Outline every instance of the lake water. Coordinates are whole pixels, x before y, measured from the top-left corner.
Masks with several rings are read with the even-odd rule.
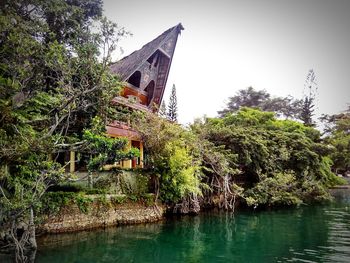
[[[245,212],[237,211],[235,215],[228,213],[204,213],[198,216],[188,216],[169,219],[159,223],[142,225],[126,226],[88,232],[48,236],[40,240],[41,247],[36,256],[36,263],[48,262],[52,263],[79,262],[190,262],[350,262],[350,202],[349,193],[332,204],[320,206],[307,206],[296,209],[286,209],[274,211]]]

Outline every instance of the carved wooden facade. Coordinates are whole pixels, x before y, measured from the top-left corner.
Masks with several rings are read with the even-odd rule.
[[[111,72],[119,75],[125,84],[120,95],[116,97],[112,100],[117,104],[122,105],[132,110],[139,110],[156,112],[159,108],[162,100],[170,68],[176,45],[178,36],[184,28],[179,24],[169,29],[153,40],[145,45],[139,50],[135,51],[128,56],[113,64],[110,67]],[[128,138],[128,147],[136,147],[140,149],[140,158],[137,160],[124,161],[121,166],[126,168],[143,167],[143,144],[139,135],[133,130],[129,126],[127,122],[116,121],[107,126],[107,131],[110,136],[117,137],[124,137]]]

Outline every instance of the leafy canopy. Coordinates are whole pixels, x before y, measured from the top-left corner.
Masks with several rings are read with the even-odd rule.
[[[63,170],[56,161],[59,153],[70,150],[76,151],[85,147],[88,143],[98,145],[94,150],[94,156],[103,155],[103,159],[97,166],[111,161],[112,155],[105,156],[106,151],[112,150],[115,159],[119,159],[118,150],[124,144],[120,141],[114,142],[100,133],[88,132],[96,115],[104,125],[111,120],[115,111],[110,99],[119,91],[120,83],[116,76],[111,75],[108,68],[112,52],[121,37],[127,34],[124,29],[120,28],[102,16],[102,0],[76,0],[72,1],[56,0],[5,0],[0,2],[0,191],[0,219],[1,229],[17,224],[22,220],[26,221],[29,210],[36,207],[47,187],[63,179]]]
[[[225,109],[218,112],[220,117],[224,117],[227,113],[233,113],[237,112],[240,108],[245,107],[255,108],[260,110],[265,111],[275,112],[279,117],[299,119],[301,106],[302,101],[294,98],[290,96],[284,97],[272,97],[269,93],[264,90],[256,90],[251,87],[246,88],[238,91],[234,97],[230,97]]]
[[[223,147],[230,152],[233,156],[237,156],[236,163],[239,168],[241,175],[245,177],[246,189],[245,195],[248,204],[264,204],[268,205],[279,204],[296,204],[313,200],[320,200],[329,198],[326,187],[343,182],[331,172],[331,162],[327,156],[330,152],[328,147],[320,143],[320,132],[313,128],[291,120],[279,120],[271,113],[249,108],[241,108],[240,110],[223,118],[206,119],[197,130],[206,139],[218,147]]]
[[[146,162],[148,167],[151,167],[153,172],[157,174],[159,181],[159,185],[160,197],[163,201],[175,203],[192,194],[201,195],[200,168],[200,163],[195,152],[193,145],[193,135],[177,124],[168,121],[153,114],[142,114],[134,120],[138,120],[133,125],[141,135],[144,142],[145,149],[148,153]]]

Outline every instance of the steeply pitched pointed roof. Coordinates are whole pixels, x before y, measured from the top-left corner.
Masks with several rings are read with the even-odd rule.
[[[121,77],[123,81],[127,80],[135,71],[137,71],[138,67],[142,64],[155,52],[156,52],[174,31],[178,34],[184,29],[180,22],[179,24],[169,29],[164,32],[159,36],[150,42],[145,45],[140,49],[123,58],[110,66],[111,72],[117,74]]]

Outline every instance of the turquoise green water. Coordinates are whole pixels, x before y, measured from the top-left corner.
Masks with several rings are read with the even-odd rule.
[[[160,262],[350,262],[350,199],[345,199],[332,204],[324,206],[313,206],[296,209],[287,209],[276,211],[250,212],[237,212],[234,216],[228,213],[206,213],[193,217],[183,217],[169,220],[160,223],[112,228],[102,231],[87,232],[76,234],[52,236],[45,240],[46,247],[37,252],[36,262]]]
[[[73,234],[57,235],[46,237],[40,241],[41,248],[37,253],[35,262],[42,263],[87,262],[350,262],[350,199],[343,198],[342,200],[326,206],[314,206],[274,211],[252,212],[237,211],[234,216],[229,213],[206,213],[193,217],[188,216],[174,219],[170,219],[160,223],[120,227],[103,230]]]

